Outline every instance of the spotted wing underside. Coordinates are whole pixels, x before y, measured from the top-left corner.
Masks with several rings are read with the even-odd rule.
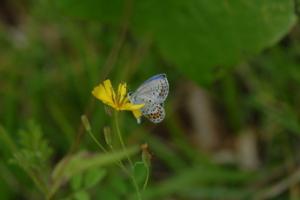
[[[145,107],[142,108],[142,112],[144,116],[150,120],[151,122],[156,123],[160,123],[165,117],[165,111],[162,105],[163,104],[159,104],[153,103],[152,105],[148,105],[145,109]]]

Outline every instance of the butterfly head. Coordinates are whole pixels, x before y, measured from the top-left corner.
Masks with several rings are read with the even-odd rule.
[[[128,100],[132,103],[134,104],[135,102],[133,96],[133,92],[128,92],[127,95]]]
[[[128,92],[127,95],[127,97],[130,102],[130,103],[135,104],[144,104],[145,102],[140,100],[140,98],[138,98],[137,94],[134,92]]]
[[[128,92],[127,94],[127,98],[130,99],[132,95],[132,92]]]

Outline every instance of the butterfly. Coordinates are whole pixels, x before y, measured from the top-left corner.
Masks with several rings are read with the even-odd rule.
[[[165,101],[168,95],[169,91],[169,84],[167,79],[166,74],[160,74],[153,76],[147,80],[140,86],[138,88],[135,92],[128,93],[128,97],[129,101],[133,104],[144,104],[144,107],[141,108],[142,115],[149,119],[151,122],[155,123],[159,123],[164,119],[165,115],[165,111],[163,107]],[[140,119],[138,119],[138,123],[140,123]]]

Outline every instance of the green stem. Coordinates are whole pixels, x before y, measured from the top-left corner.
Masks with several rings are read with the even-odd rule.
[[[83,116],[81,118],[84,126],[89,135],[92,139],[102,151],[107,152],[108,152],[105,148],[97,139],[93,133],[91,127],[87,118],[85,115],[81,115]],[[123,170],[124,170],[125,173],[130,174],[130,173],[120,160],[116,164]],[[114,151],[113,147],[110,143],[110,145],[107,145],[112,149],[110,150]]]
[[[88,133],[93,140],[102,151],[107,152],[107,151],[104,147],[96,138],[91,130],[87,130]]]
[[[143,186],[143,190],[145,190],[148,184],[150,171],[149,168],[148,164],[146,168],[147,170],[147,172],[145,181]]]
[[[114,114],[115,120],[114,118],[117,134],[119,139],[122,147],[126,154],[127,159],[130,164],[132,171],[134,170],[133,162],[132,161],[126,150],[126,147],[122,137],[122,135],[119,128],[118,117],[117,112],[116,110]],[[88,119],[83,115],[82,117],[82,121],[86,130],[95,143],[97,144],[99,148],[105,152],[107,152],[107,151],[103,146],[96,138],[93,133],[90,126]],[[141,196],[139,188],[136,180],[133,174],[134,173],[130,173],[122,162],[123,161],[121,161],[117,162],[118,167],[119,166],[128,174],[129,174],[132,180],[137,193],[138,199],[141,200]],[[113,149],[112,145],[109,145],[112,150],[114,150]]]
[[[133,162],[132,161],[126,150],[126,147],[124,142],[122,136],[119,126],[118,115],[118,111],[114,111],[114,119],[115,123],[116,131],[122,147],[125,152],[126,152],[126,156],[132,170],[132,172],[133,172],[134,168]],[[133,182],[134,187],[135,187],[138,199],[140,200],[142,199],[141,196],[140,192],[139,187],[133,173],[132,173],[130,175]]]
[[[84,116],[82,116],[82,121],[84,125],[86,130],[95,143],[96,143],[99,148],[105,152],[107,152],[107,151],[101,143],[97,140],[92,131],[87,118]],[[139,189],[137,182],[135,178],[127,169],[122,162],[123,161],[118,161],[117,164],[122,170],[130,176],[133,182],[135,188],[137,192],[138,199],[141,200],[141,197]],[[117,118],[117,114],[116,112],[115,117],[116,127],[118,136],[120,140],[122,147],[125,151],[126,152],[126,156],[130,164],[132,169],[133,169],[133,165],[131,160],[129,156],[124,143],[121,135]],[[114,150],[113,149],[112,145],[109,145],[112,150]]]
[[[48,194],[48,190],[47,185],[37,176],[39,175],[35,175],[33,171],[29,169],[24,171],[28,171],[27,172],[37,187],[38,188],[39,188],[42,193],[46,195]]]
[[[49,194],[48,193],[48,189],[47,185],[41,178],[38,173],[37,173],[26,164],[23,163],[26,163],[26,160],[22,159],[22,157],[17,154],[14,155],[14,156],[16,160],[17,161],[19,166],[25,171],[32,180],[36,186],[40,191],[42,193],[45,195]]]
[[[119,126],[118,118],[118,114],[117,112],[119,111],[115,111],[114,114],[114,116],[115,120],[114,118],[117,133],[119,140],[124,151],[125,149],[126,151],[126,147],[124,142],[122,136]],[[129,156],[127,152],[126,155],[127,159],[130,164],[130,165],[133,170],[133,162],[132,162],[130,157]]]
[[[97,140],[92,131],[90,123],[87,117],[85,116],[87,115],[82,115],[81,118],[82,123],[85,129],[96,144],[97,144],[99,148],[105,152],[107,152],[107,151],[101,143]]]
[[[142,200],[139,188],[136,180],[133,174],[131,174],[131,178],[133,182],[134,187],[135,187],[137,194],[138,200]]]

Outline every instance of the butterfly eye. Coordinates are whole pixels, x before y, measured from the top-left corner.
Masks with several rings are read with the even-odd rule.
[[[133,93],[132,92],[128,92],[127,95],[127,97],[131,103],[133,100],[132,95]]]

